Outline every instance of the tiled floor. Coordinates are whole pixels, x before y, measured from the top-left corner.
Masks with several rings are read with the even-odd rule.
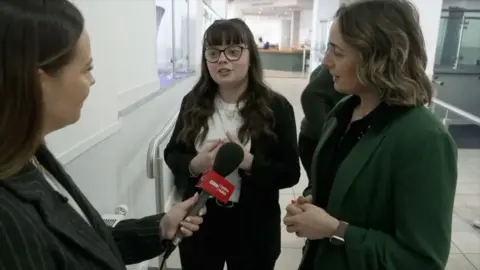
[[[446,270],[480,270],[480,231],[473,228],[471,224],[474,219],[480,217],[480,150],[459,150],[459,175],[455,205],[455,212],[453,216],[453,228],[451,252],[448,265]],[[274,90],[283,94],[294,106],[297,119],[297,126],[298,128],[303,114],[300,103],[300,94],[307,82],[304,78],[278,78],[278,76],[268,76],[271,73],[266,73],[268,77],[267,81]],[[276,270],[296,270],[301,258],[301,248],[305,240],[297,238],[295,235],[290,234],[283,230],[282,237],[282,253],[277,262]],[[300,183],[291,189],[286,189],[281,191],[280,202],[282,209],[293,199],[300,195],[307,183],[306,177],[303,171]],[[174,254],[169,261],[169,267],[180,267],[178,258],[178,254]]]

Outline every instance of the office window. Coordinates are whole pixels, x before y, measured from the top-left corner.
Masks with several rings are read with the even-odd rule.
[[[448,22],[447,17],[441,17],[439,26],[439,30],[437,40],[436,50],[435,57],[435,65],[441,65],[441,61],[445,39],[447,23]]]
[[[156,0],[157,28],[157,58],[158,72],[160,80],[160,84],[162,88],[168,88],[174,85],[177,80],[184,78],[193,74],[193,70],[190,66],[189,49],[188,45],[190,36],[190,20],[193,20],[189,15],[189,0]]]
[[[174,79],[181,79],[190,76],[191,72],[190,67],[189,47],[188,47],[190,35],[189,30],[189,4],[187,0],[173,0],[174,8],[174,51],[173,55],[174,69]]]
[[[480,16],[476,17],[465,17],[464,22],[463,31],[460,43],[459,56],[459,64],[467,66],[480,66]]]
[[[480,12],[476,11],[467,10],[461,7],[449,7],[448,11],[443,9],[440,24],[435,59],[435,65],[447,68],[468,68],[476,66],[480,66],[480,34]]]
[[[204,4],[203,19],[203,32],[216,20],[225,18],[212,10],[210,6]],[[208,4],[207,1],[206,4]]]

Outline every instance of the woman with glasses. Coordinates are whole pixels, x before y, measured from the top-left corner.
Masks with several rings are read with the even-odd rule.
[[[237,170],[225,178],[235,185],[235,190],[228,203],[224,204],[212,198],[207,203],[208,211],[201,229],[193,238],[185,239],[180,245],[180,254],[183,270],[223,270],[225,262],[230,270],[272,270],[280,253],[280,225],[279,190],[293,186],[298,182],[300,174],[295,119],[292,106],[283,96],[272,91],[263,81],[263,74],[258,50],[253,35],[245,23],[239,19],[215,21],[206,31],[204,38],[201,76],[198,82],[182,101],[180,114],[171,138],[164,152],[165,160],[175,176],[175,183],[185,199],[198,191],[195,186],[201,174],[211,168],[216,152],[223,142],[231,141],[237,143],[244,148],[245,158]]]

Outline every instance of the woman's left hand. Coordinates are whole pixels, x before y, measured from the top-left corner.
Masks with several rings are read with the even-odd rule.
[[[296,233],[300,237],[305,237],[311,240],[314,240],[332,237],[335,233],[340,222],[335,218],[329,215],[326,211],[319,207],[309,203],[305,203],[303,204],[292,204],[287,207],[287,213],[293,213],[297,212],[299,214],[287,215],[284,219],[284,223],[287,227],[287,231],[291,233]],[[294,209],[300,209],[304,211],[300,213]]]
[[[250,171],[252,164],[253,160],[253,156],[238,139],[239,138],[235,138],[231,133],[227,131],[226,134],[228,141],[235,143],[242,147],[242,148],[244,152],[244,159],[240,165],[239,168],[245,171]]]

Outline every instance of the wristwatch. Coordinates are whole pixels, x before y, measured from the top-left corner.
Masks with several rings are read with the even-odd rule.
[[[348,228],[348,223],[343,221],[340,221],[335,233],[334,234],[330,239],[330,243],[336,246],[340,246],[344,245],[345,241],[345,234]]]

